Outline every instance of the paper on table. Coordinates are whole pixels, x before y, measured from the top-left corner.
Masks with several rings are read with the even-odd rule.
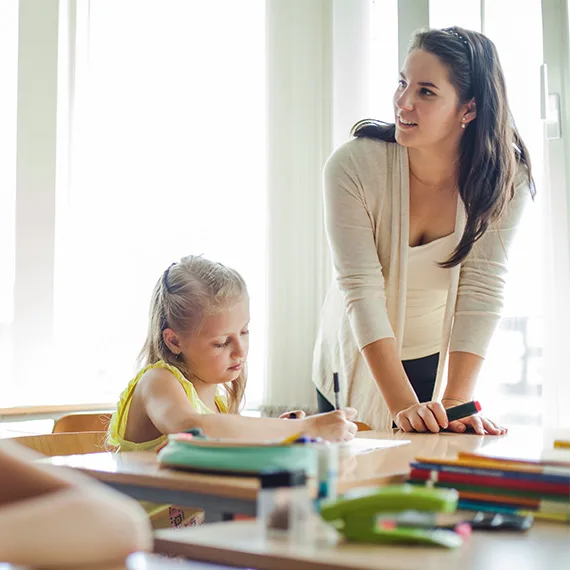
[[[356,438],[348,442],[344,443],[340,446],[346,453],[359,454],[381,449],[385,449],[398,446],[409,444],[411,440],[388,439],[358,438]]]

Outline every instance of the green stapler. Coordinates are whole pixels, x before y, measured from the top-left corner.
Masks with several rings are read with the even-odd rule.
[[[416,513],[422,517],[455,512],[457,506],[458,494],[454,489],[431,488],[403,484],[373,488],[359,489],[346,495],[339,499],[321,504],[321,516],[324,520],[333,524],[342,535],[349,541],[380,543],[412,543],[453,548],[460,546],[463,542],[462,535],[454,530],[439,528],[422,524],[415,526],[408,522],[415,517],[410,517],[410,513]]]

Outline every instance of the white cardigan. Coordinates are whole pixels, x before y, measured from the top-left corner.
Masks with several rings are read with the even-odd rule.
[[[407,284],[407,260],[409,240],[409,171],[407,150],[398,144],[366,138],[356,138],[337,149],[327,161],[324,170],[325,225],[335,271],[335,281],[325,299],[313,360],[313,381],[326,398],[333,402],[332,374],[336,371],[340,373],[342,402],[359,410],[358,418],[376,429],[391,429],[392,420],[381,394],[360,352],[367,345],[379,339],[394,337],[400,352],[402,346]],[[439,400],[445,387],[444,372],[449,351],[465,351],[484,357],[489,343],[500,317],[507,266],[507,252],[530,194],[528,184],[522,173],[517,182],[515,196],[498,224],[488,229],[461,265],[452,268],[441,340],[440,359],[433,398]],[[461,239],[465,225],[465,208],[459,198],[455,230],[456,244]]]

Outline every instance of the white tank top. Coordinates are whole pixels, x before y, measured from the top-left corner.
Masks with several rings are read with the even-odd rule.
[[[406,308],[402,352],[402,360],[422,358],[439,352],[441,343],[443,322],[451,274],[451,270],[439,267],[437,263],[447,260],[455,247],[455,238],[454,233],[423,245],[408,248],[408,264]]]

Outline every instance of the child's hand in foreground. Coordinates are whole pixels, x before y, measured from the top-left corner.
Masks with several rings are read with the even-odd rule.
[[[341,410],[336,410],[331,412],[310,416],[302,420],[304,424],[304,430],[309,436],[322,438],[331,441],[348,441],[353,439],[357,431],[357,425],[350,420],[356,417],[357,411],[353,408],[348,408]]]
[[[306,417],[306,413],[302,410],[293,410],[284,413],[279,416],[280,419],[303,419]]]

